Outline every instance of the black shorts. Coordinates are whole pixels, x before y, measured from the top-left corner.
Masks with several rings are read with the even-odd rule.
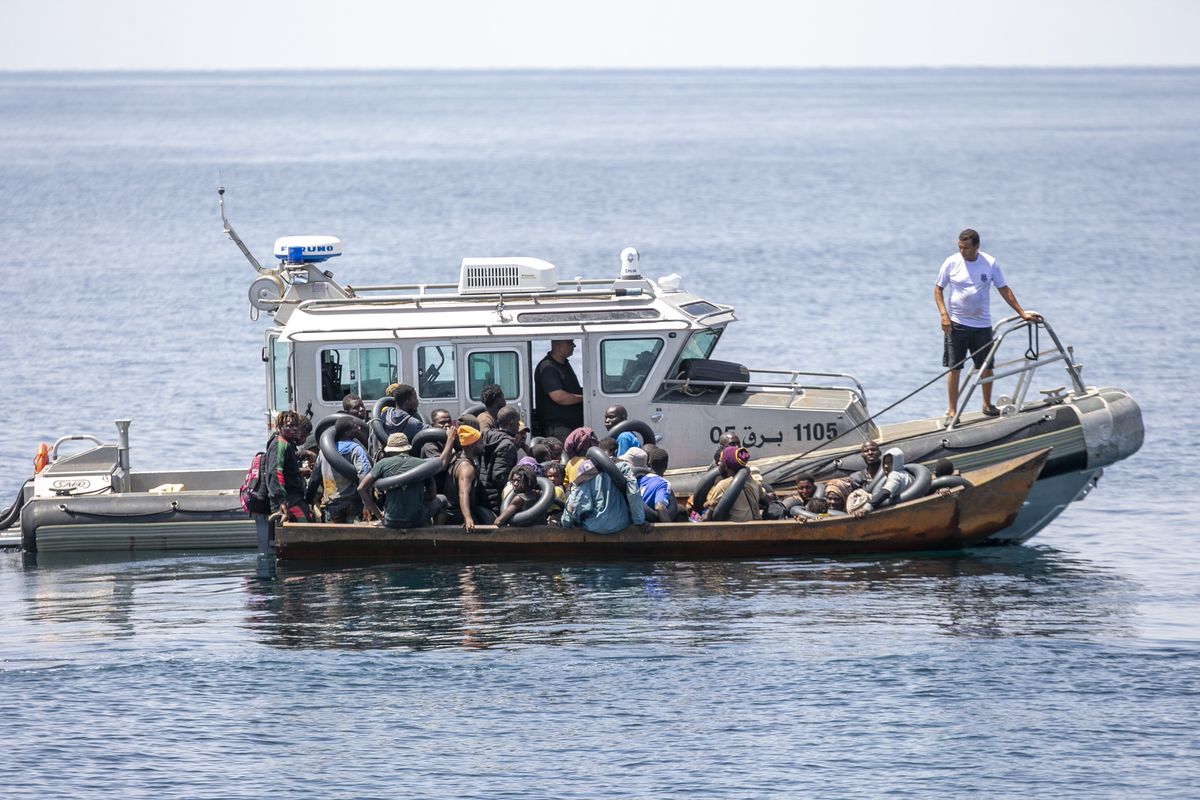
[[[948,368],[964,360],[970,354],[975,366],[982,371],[992,368],[992,361],[986,358],[992,339],[992,327],[979,328],[966,326],[952,321],[952,331],[945,334],[944,341],[943,366]]]

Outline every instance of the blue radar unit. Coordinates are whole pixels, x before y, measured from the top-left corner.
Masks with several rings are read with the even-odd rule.
[[[273,251],[276,258],[286,264],[320,263],[342,254],[342,243],[337,237],[313,235],[280,236],[275,242]]]

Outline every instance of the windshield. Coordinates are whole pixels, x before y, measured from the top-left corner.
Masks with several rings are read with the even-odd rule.
[[[679,360],[688,359],[705,359],[709,358],[724,328],[710,328],[695,333],[682,349]]]

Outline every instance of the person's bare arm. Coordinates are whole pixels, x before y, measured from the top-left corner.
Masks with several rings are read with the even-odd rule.
[[[525,498],[520,495],[514,495],[509,502],[509,504],[496,519],[495,524],[498,527],[502,527],[508,524],[512,517],[516,515],[519,511],[523,510],[525,505]]]
[[[382,513],[375,501],[373,495],[372,488],[376,480],[373,474],[369,473],[363,477],[358,486],[358,492],[363,502],[364,509],[368,515],[368,520],[372,517],[382,519]]]
[[[941,327],[945,333],[950,333],[952,328],[951,320],[946,307],[944,299],[944,292],[943,288],[935,284],[934,289],[934,297],[936,305],[938,309],[941,321]]]
[[[580,404],[583,402],[583,394],[571,393],[561,389],[549,391],[548,395],[557,405],[566,406]]]
[[[1041,315],[1031,311],[1025,311],[1021,306],[1010,287],[1005,286],[998,288],[1000,295],[1013,310],[1025,320],[1042,321]]]
[[[458,426],[453,424],[447,431],[447,436],[445,444],[439,457],[443,471],[449,467],[453,454],[453,444],[457,439]]]
[[[475,532],[475,522],[472,515],[471,502],[471,489],[473,485],[475,474],[475,466],[468,460],[464,459],[460,464],[457,471],[456,478],[460,508],[464,519],[464,528],[469,532]]]

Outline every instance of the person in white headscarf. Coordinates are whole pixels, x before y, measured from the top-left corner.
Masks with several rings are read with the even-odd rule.
[[[891,448],[883,454],[880,468],[884,474],[883,480],[873,493],[868,496],[866,490],[857,490],[847,499],[846,508],[849,513],[863,513],[898,502],[900,496],[912,483],[914,479],[905,468],[905,458],[902,450],[898,448]]]

